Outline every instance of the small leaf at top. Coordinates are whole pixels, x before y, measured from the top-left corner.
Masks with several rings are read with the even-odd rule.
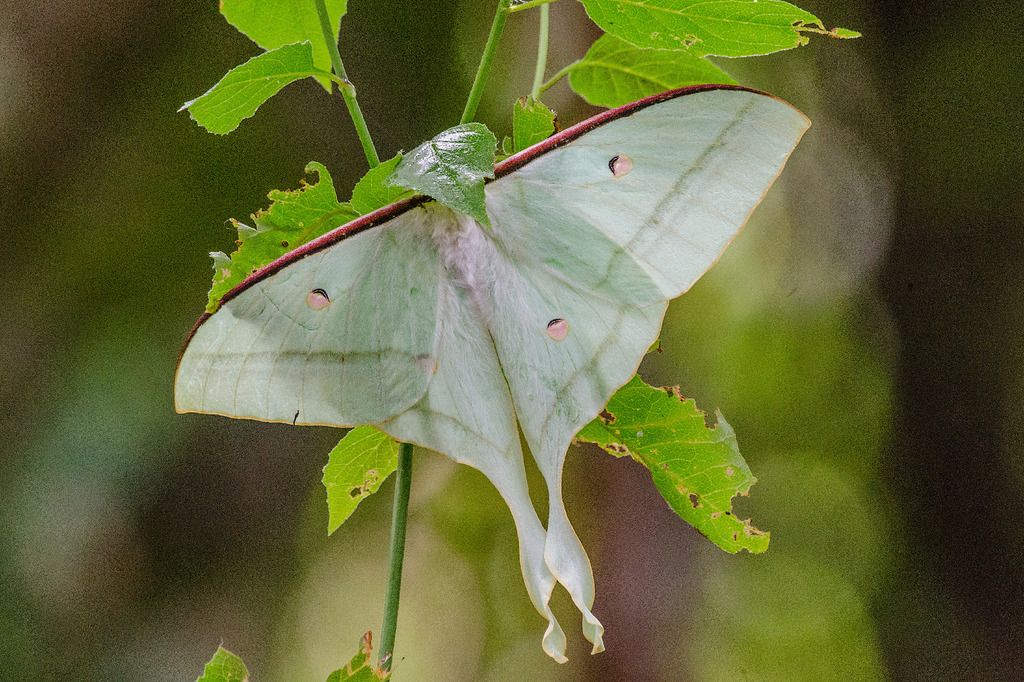
[[[629,455],[648,469],[658,490],[675,512],[722,549],[733,554],[744,549],[752,553],[763,553],[769,545],[769,534],[753,527],[748,520],[739,520],[732,511],[732,500],[735,495],[746,495],[756,480],[740,453],[733,430],[719,413],[717,426],[709,428],[705,423],[705,416],[692,401],[681,398],[674,389],[653,388],[636,377],[614,394],[601,416],[586,426],[577,436],[578,441],[595,443],[617,457]]]
[[[512,153],[516,153],[542,141],[552,135],[555,129],[555,113],[540,101],[529,98],[520,98],[515,102],[513,110],[513,122]]]
[[[364,215],[395,202],[412,195],[412,192],[389,183],[390,177],[403,158],[401,153],[394,157],[381,163],[368,171],[364,177],[358,181],[354,187],[350,203],[357,213]]]
[[[326,489],[329,515],[328,535],[332,534],[351,515],[362,500],[377,491],[386,478],[397,469],[398,443],[388,435],[371,426],[362,426],[353,429],[347,433],[329,454],[329,460],[323,471],[322,482]]]
[[[412,150],[399,163],[391,179],[392,183],[426,195],[455,210],[470,216],[485,226],[490,225],[484,202],[484,178],[493,176],[497,140],[493,133],[481,123],[467,123],[450,128]]]
[[[817,33],[839,38],[854,37],[848,29],[827,30],[816,16],[782,0],[581,0],[590,18],[606,32],[640,47],[680,50],[687,49],[696,54],[735,57],[761,55],[805,45],[808,41],[807,33]]]
[[[220,0],[220,11],[227,21],[261,47],[270,50],[292,43],[307,41],[311,42],[313,63],[316,68],[326,72],[331,71],[331,58],[324,40],[321,25],[314,0]],[[340,21],[347,11],[347,0],[326,0],[326,7],[333,31],[334,41],[338,39]],[[325,89],[330,90],[330,80],[323,76],[317,77]]]
[[[392,679],[390,673],[377,670],[371,663],[372,649],[372,633],[368,631],[363,636],[360,641],[359,651],[344,668],[335,671],[329,675],[326,682],[380,682]]]
[[[218,648],[211,660],[205,664],[203,673],[195,682],[249,682],[249,672],[242,659],[222,647]]]
[[[311,47],[308,41],[284,46],[264,53],[232,69],[217,83],[201,96],[184,104],[179,111],[187,109],[192,119],[212,133],[225,134],[237,128],[241,121],[254,115],[259,106],[290,83],[319,73],[314,66]]]
[[[616,107],[664,91],[699,84],[735,84],[734,79],[710,61],[688,51],[640,48],[607,33],[597,40],[569,74],[570,85],[574,91],[595,106]]]
[[[349,203],[339,203],[330,174],[323,165],[311,161],[305,172],[318,174],[319,180],[311,185],[304,183],[302,188],[292,191],[273,190],[268,194],[271,204],[269,208],[258,212],[252,216],[255,228],[233,221],[238,231],[237,249],[229,256],[220,252],[212,254],[215,272],[207,306],[209,312],[217,310],[221,297],[255,271],[289,251],[359,216]]]

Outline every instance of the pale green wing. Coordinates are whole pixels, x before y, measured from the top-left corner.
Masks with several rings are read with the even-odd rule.
[[[567,519],[561,497],[561,475],[566,449],[577,432],[600,412],[613,392],[632,377],[647,349],[658,336],[667,300],[681,294],[716,261],[775,179],[809,122],[789,105],[768,96],[743,90],[717,89],[681,94],[639,107],[627,116],[622,111],[578,138],[567,132],[568,142],[518,168],[515,156],[507,163],[515,169],[487,186],[487,204],[494,230],[481,232],[492,246],[484,260],[493,277],[487,300],[488,322],[510,388],[520,425],[549,487],[550,505],[546,558],[554,575],[568,590],[584,616],[584,633],[600,648],[600,626],[592,617],[593,585],[589,562]]]
[[[438,284],[443,270],[432,241],[425,208],[411,209],[383,225],[349,237],[331,247],[311,251],[283,267],[272,264],[269,276],[244,286],[198,325],[180,360],[175,385],[176,409],[181,412],[200,412],[289,423],[341,426],[376,422],[398,414],[421,399],[431,379],[437,351]]]
[[[603,628],[592,612],[594,588],[589,561],[567,517],[562,499],[562,462],[571,439],[604,405],[611,394],[634,374],[643,351],[656,340],[667,304],[664,300],[641,306],[604,297],[536,265],[534,260],[521,261],[502,248],[497,225],[495,238],[482,240],[481,259],[494,275],[485,306],[489,327],[512,395],[518,420],[548,485],[549,511],[545,560],[557,580],[564,585],[583,615],[583,631],[596,652],[603,650]]]
[[[549,601],[556,581],[544,559],[546,533],[530,499],[512,400],[489,333],[456,264],[451,263],[438,288],[439,334],[435,373],[427,392],[420,402],[401,414],[376,425],[400,441],[410,442],[444,453],[456,461],[477,468],[491,480],[510,508],[519,538],[521,568],[531,601],[549,623],[542,642],[545,652],[560,663],[565,661],[566,636],[550,609]],[[451,210],[432,204],[429,209],[435,218],[435,235],[442,241],[456,232],[459,219]]]
[[[742,89],[718,88],[683,94],[612,117],[609,121],[519,167],[515,157],[507,161],[503,177],[487,185],[487,206],[492,218],[503,226],[493,232],[513,255],[529,259],[589,289],[620,300],[643,303],[674,298],[688,289],[718,258],[771,185],[810,122],[788,103],[766,95]]]

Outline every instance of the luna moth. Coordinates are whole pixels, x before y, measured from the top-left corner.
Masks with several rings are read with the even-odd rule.
[[[780,172],[810,122],[797,109],[769,95],[737,87],[701,86],[667,92],[597,115],[499,163],[484,191],[490,228],[425,197],[407,199],[345,224],[258,270],[222,298],[220,309],[199,319],[180,358],[175,384],[176,410],[278,422],[339,427],[372,424],[397,439],[431,449],[480,470],[493,482],[511,510],[519,540],[521,567],[531,601],[548,622],[541,645],[554,660],[565,661],[566,636],[548,605],[556,583],[565,587],[582,615],[582,629],[595,653],[603,649],[603,627],[592,612],[594,584],[589,560],[569,521],[561,496],[563,461],[575,434],[601,411],[614,391],[629,381],[659,333],[668,302],[686,291],[721,255]],[[520,442],[520,429],[547,484],[549,517],[543,525],[529,497]]]

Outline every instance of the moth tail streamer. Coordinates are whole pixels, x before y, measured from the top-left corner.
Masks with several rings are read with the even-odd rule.
[[[529,597],[536,610],[549,622],[542,639],[542,647],[545,653],[558,663],[566,663],[567,638],[550,606],[550,600],[557,581],[549,566],[546,557],[548,534],[544,529],[530,498],[520,455],[518,468],[512,459],[506,460],[500,470],[474,463],[464,462],[479,469],[494,485],[510,509],[518,536],[520,555],[520,566]]]
[[[549,519],[544,554],[544,560],[554,577],[569,593],[574,603],[582,615],[582,630],[585,638],[593,645],[591,653],[596,654],[605,650],[603,641],[604,627],[592,612],[595,590],[591,563],[567,516],[561,490],[561,475],[549,477]]]

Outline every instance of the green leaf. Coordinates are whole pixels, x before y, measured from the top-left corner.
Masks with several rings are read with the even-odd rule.
[[[241,659],[231,652],[219,646],[211,660],[205,664],[203,673],[195,682],[247,682],[249,678],[249,672]]]
[[[394,157],[369,170],[363,178],[355,185],[350,203],[358,214],[363,215],[412,195],[411,192],[388,182],[403,157],[401,153]]]
[[[594,106],[615,107],[664,91],[692,85],[709,83],[732,84],[737,81],[706,59],[687,51],[639,48],[614,36],[606,34],[597,40],[569,74],[570,84],[573,90]]]
[[[554,133],[555,127],[555,113],[541,102],[530,98],[520,98],[515,102],[513,110],[513,122],[512,153],[516,153],[542,141]]]
[[[324,468],[322,482],[326,489],[329,512],[329,535],[344,523],[363,499],[376,492],[387,477],[396,470],[398,455],[398,443],[388,435],[369,425],[351,429],[329,453],[329,461]]]
[[[836,27],[826,33],[830,36],[839,39],[856,39],[862,37],[861,33],[854,30]]]
[[[389,184],[389,178],[403,158],[400,154],[368,171],[356,185],[350,202],[339,202],[330,174],[322,164],[310,161],[305,170],[318,175],[318,181],[310,185],[303,181],[301,189],[291,191],[273,190],[268,195],[272,205],[251,216],[256,228],[232,220],[238,232],[237,249],[229,256],[221,252],[211,253],[215,272],[206,310],[212,312],[216,310],[222,297],[250,274],[288,252],[360,216],[411,195],[409,191]]]
[[[653,388],[636,377],[614,394],[602,415],[586,426],[577,436],[578,441],[595,443],[617,457],[629,455],[650,470],[656,487],[674,511],[723,550],[734,553],[744,549],[752,553],[762,553],[768,548],[769,534],[755,529],[748,520],[740,520],[732,512],[732,500],[735,495],[746,495],[756,480],[740,454],[733,430],[719,413],[717,426],[709,428],[693,400],[685,400],[673,389]]]
[[[322,164],[312,162],[306,166],[306,172],[318,174],[319,180],[311,185],[304,183],[300,189],[292,191],[273,190],[269,193],[270,207],[253,215],[255,229],[233,220],[238,232],[237,249],[229,256],[221,252],[212,253],[215,272],[207,306],[209,312],[216,310],[223,295],[255,271],[291,250],[359,216],[352,206],[338,201],[330,174]]]
[[[590,18],[605,31],[640,47],[680,50],[687,49],[699,55],[714,55],[735,57],[761,55],[801,46],[808,42],[808,33],[818,33],[838,38],[854,37],[848,29],[827,30],[816,16],[782,0],[581,0]]]
[[[371,664],[372,648],[372,633],[368,632],[361,638],[359,651],[344,668],[332,672],[327,679],[327,682],[377,682],[386,681],[392,679],[390,674],[375,669]]]
[[[493,176],[497,140],[493,133],[481,123],[467,123],[450,128],[412,150],[401,160],[392,178],[392,183],[426,195],[459,212],[469,215],[485,226],[490,225],[484,202],[484,178]]]
[[[311,47],[308,41],[284,46],[264,53],[234,68],[203,95],[184,104],[178,111],[188,110],[192,119],[212,133],[227,134],[237,128],[241,121],[254,115],[259,106],[290,83],[319,73],[314,67]]]
[[[287,44],[308,41],[312,44],[312,57],[314,66],[322,71],[329,72],[331,68],[331,60],[320,23],[314,0],[220,0],[220,11],[227,21],[265,50],[272,50]],[[337,42],[341,19],[347,11],[347,0],[325,0],[335,40]],[[317,80],[330,92],[330,80],[321,75]]]

